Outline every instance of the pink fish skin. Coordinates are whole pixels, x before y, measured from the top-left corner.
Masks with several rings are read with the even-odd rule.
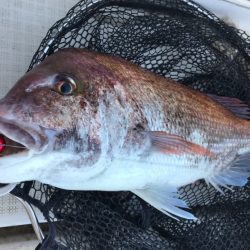
[[[249,114],[247,106],[237,99],[203,94],[168,79],[154,74],[120,58],[82,49],[68,48],[56,52],[23,76],[0,102],[0,133],[6,137],[10,144],[25,146],[25,150],[21,148],[12,151],[9,147],[0,159],[0,182],[5,183],[36,180],[65,189],[82,190],[131,191],[164,213],[174,218],[181,217],[188,219],[195,219],[193,215],[186,210],[186,203],[178,197],[178,187],[203,179],[222,192],[220,186],[244,186],[250,174],[250,122],[246,119]]]

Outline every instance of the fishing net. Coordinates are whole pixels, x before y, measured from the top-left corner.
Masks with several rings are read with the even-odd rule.
[[[250,37],[242,31],[228,25],[206,10],[191,1],[183,0],[115,0],[85,1],[80,2],[71,9],[65,17],[57,22],[48,32],[34,56],[29,69],[60,48],[71,47],[83,47],[114,55],[118,55],[158,74],[171,78],[184,84],[208,93],[239,98],[249,104],[250,100],[249,80],[250,76]],[[35,182],[28,182],[18,185],[12,193],[24,199],[40,209],[48,222],[49,230],[45,240],[36,249],[44,249],[161,249],[249,249],[250,243],[250,204],[249,185],[243,188],[224,189],[224,195],[218,192],[212,187],[207,186],[203,181],[198,181],[190,185],[183,187],[179,190],[181,197],[188,203],[198,220],[192,221],[182,219],[178,221],[166,216],[129,192],[86,192],[66,191]]]

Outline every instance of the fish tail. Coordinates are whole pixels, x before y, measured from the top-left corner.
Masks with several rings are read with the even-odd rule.
[[[214,176],[208,178],[206,181],[212,184],[219,192],[223,193],[222,189],[219,186],[231,189],[230,188],[230,186],[235,186],[242,187],[246,185],[250,176],[250,152],[249,152],[239,155],[229,164],[227,168],[222,168],[224,169]]]

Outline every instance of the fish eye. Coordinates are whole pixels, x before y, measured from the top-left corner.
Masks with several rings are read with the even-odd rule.
[[[61,83],[58,89],[61,94],[67,95],[72,93],[73,92],[73,88],[71,84],[72,83],[66,82],[62,82],[64,83]]]
[[[76,87],[77,87],[75,82],[74,79],[69,76],[60,76],[59,80],[58,78],[56,84],[56,86],[55,87],[57,92],[63,95],[69,95],[73,93],[76,89]]]

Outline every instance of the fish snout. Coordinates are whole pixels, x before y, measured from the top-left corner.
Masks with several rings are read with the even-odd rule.
[[[18,121],[5,119],[4,117],[0,117],[0,134],[1,134],[8,139],[6,140],[10,140],[14,143],[17,143],[23,145],[26,149],[31,150],[37,153],[44,151],[44,150],[51,142],[53,137],[55,137],[56,133],[48,129],[42,128],[38,125],[29,125],[29,126],[18,123]]]

